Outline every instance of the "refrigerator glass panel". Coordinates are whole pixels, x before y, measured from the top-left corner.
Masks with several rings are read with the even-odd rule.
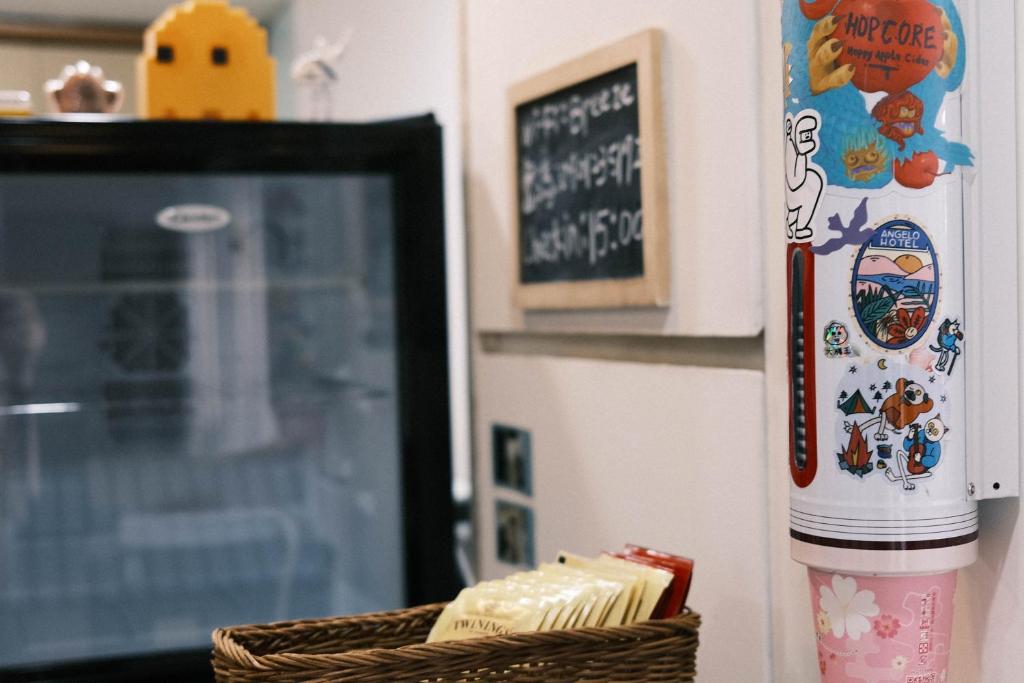
[[[211,630],[219,626],[397,608],[405,604],[393,277],[393,182],[389,175],[29,175],[6,175],[0,190],[0,667],[209,647]]]

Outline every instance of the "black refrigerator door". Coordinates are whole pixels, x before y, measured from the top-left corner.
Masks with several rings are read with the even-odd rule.
[[[458,590],[453,548],[440,130],[431,117],[380,124],[349,125],[129,122],[12,122],[0,124],[0,676],[14,680],[99,680],[208,679],[209,632],[218,626],[371,611],[448,599]]]

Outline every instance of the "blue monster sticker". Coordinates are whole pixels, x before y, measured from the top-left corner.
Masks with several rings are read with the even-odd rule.
[[[900,350],[920,342],[931,323],[937,307],[939,291],[939,266],[933,245],[922,227],[906,219],[892,219],[880,226],[871,238],[860,248],[855,261],[851,285],[851,297],[854,314],[862,330],[870,341],[887,350]]]
[[[822,124],[818,133],[822,146],[815,159],[832,185],[855,189],[878,189],[895,180],[901,186],[918,189],[928,187],[939,177],[951,173],[959,166],[971,166],[973,157],[967,146],[948,139],[936,124],[946,95],[960,89],[965,69],[963,25],[953,0],[783,0],[783,31],[787,57],[787,114],[795,116],[810,107],[820,113]]]

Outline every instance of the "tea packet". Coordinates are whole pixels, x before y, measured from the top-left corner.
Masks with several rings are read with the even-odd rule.
[[[523,632],[626,625],[656,617],[661,618],[678,614],[684,604],[693,563],[688,559],[635,546],[626,546],[621,553],[605,553],[594,559],[561,552],[556,563],[543,563],[536,570],[517,572],[501,580],[486,581],[464,589],[442,612],[429,634],[428,643],[506,635]]]
[[[643,580],[643,586],[641,596],[632,617],[627,623],[650,620],[663,595],[674,579],[674,574],[664,569],[632,562],[611,555],[606,553],[601,555],[595,562],[616,568],[624,572],[633,572]]]
[[[573,582],[561,576],[552,576],[541,571],[520,572],[507,578],[509,582],[520,586],[523,593],[541,596],[545,599],[544,604],[545,612],[538,630],[544,631],[556,628],[562,628],[561,624],[567,619],[568,613],[586,587]]]
[[[627,572],[612,566],[599,563],[596,559],[579,556],[562,550],[558,557],[558,562],[568,567],[586,571],[606,580],[618,582],[623,585],[623,589],[619,596],[610,604],[608,609],[596,626],[615,626],[630,623],[632,616],[636,611],[644,589],[644,578],[635,572]]]
[[[667,595],[665,603],[660,612],[655,614],[655,618],[668,618],[680,614],[685,607],[692,578],[694,563],[691,559],[627,543],[622,555],[616,555],[632,561],[640,561],[646,563],[651,563],[673,572],[675,577]]]
[[[440,642],[473,638],[506,635],[519,632],[538,630],[551,603],[550,599],[523,592],[522,586],[502,581],[493,581],[462,590],[457,598],[445,608],[429,634],[427,642]]]
[[[541,564],[540,570],[552,574],[568,576],[586,585],[587,589],[580,596],[574,609],[562,627],[569,628],[599,626],[613,603],[623,591],[625,587],[623,582],[607,578],[603,578],[598,574],[556,563]]]

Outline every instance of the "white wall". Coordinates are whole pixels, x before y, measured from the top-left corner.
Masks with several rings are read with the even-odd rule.
[[[272,44],[278,64],[279,109],[282,117],[308,118],[311,111],[310,93],[296,89],[287,77],[289,63],[298,54],[309,49],[319,34],[333,42],[352,29],[352,38],[337,68],[339,80],[333,91],[333,119],[352,122],[393,118],[433,112],[444,129],[446,248],[448,275],[449,347],[451,373],[453,450],[457,493],[466,494],[470,482],[469,371],[468,366],[465,243],[463,207],[460,66],[460,8],[457,0],[372,0],[294,0],[272,21]]]
[[[688,603],[704,616],[697,661],[701,682],[768,681],[768,574],[766,570],[767,495],[761,433],[763,429],[763,377],[761,372],[517,356],[480,356],[475,363],[478,521],[478,540],[483,578],[498,578],[518,569],[496,561],[494,500],[532,503],[536,513],[536,561],[553,561],[560,549],[591,555],[632,542],[696,557],[694,585]],[[524,427],[531,431],[534,469],[533,501],[495,488],[489,455],[490,425],[495,422]]]
[[[471,261],[472,324],[474,332],[525,332],[518,347],[528,350],[534,334],[554,330],[663,335],[684,348],[693,336],[754,337],[762,330],[761,192],[758,93],[761,69],[755,0],[727,10],[715,3],[650,0],[635,2],[608,0],[473,0],[465,2],[465,69],[467,208]],[[767,486],[768,463],[764,457],[764,375],[759,371],[560,358],[534,354],[488,353],[476,342],[473,357],[478,550],[483,578],[494,578],[515,569],[496,561],[495,500],[525,500],[492,485],[490,427],[496,422],[527,428],[532,433],[538,561],[552,560],[560,548],[591,554],[629,542],[647,543],[697,558],[692,607],[705,615],[698,660],[701,681],[770,681]],[[665,104],[673,286],[671,307],[665,310],[523,313],[512,306],[512,151],[509,147],[507,89],[516,82],[650,26],[660,28],[664,35],[663,96]],[[626,351],[631,340],[605,336],[601,349]]]

